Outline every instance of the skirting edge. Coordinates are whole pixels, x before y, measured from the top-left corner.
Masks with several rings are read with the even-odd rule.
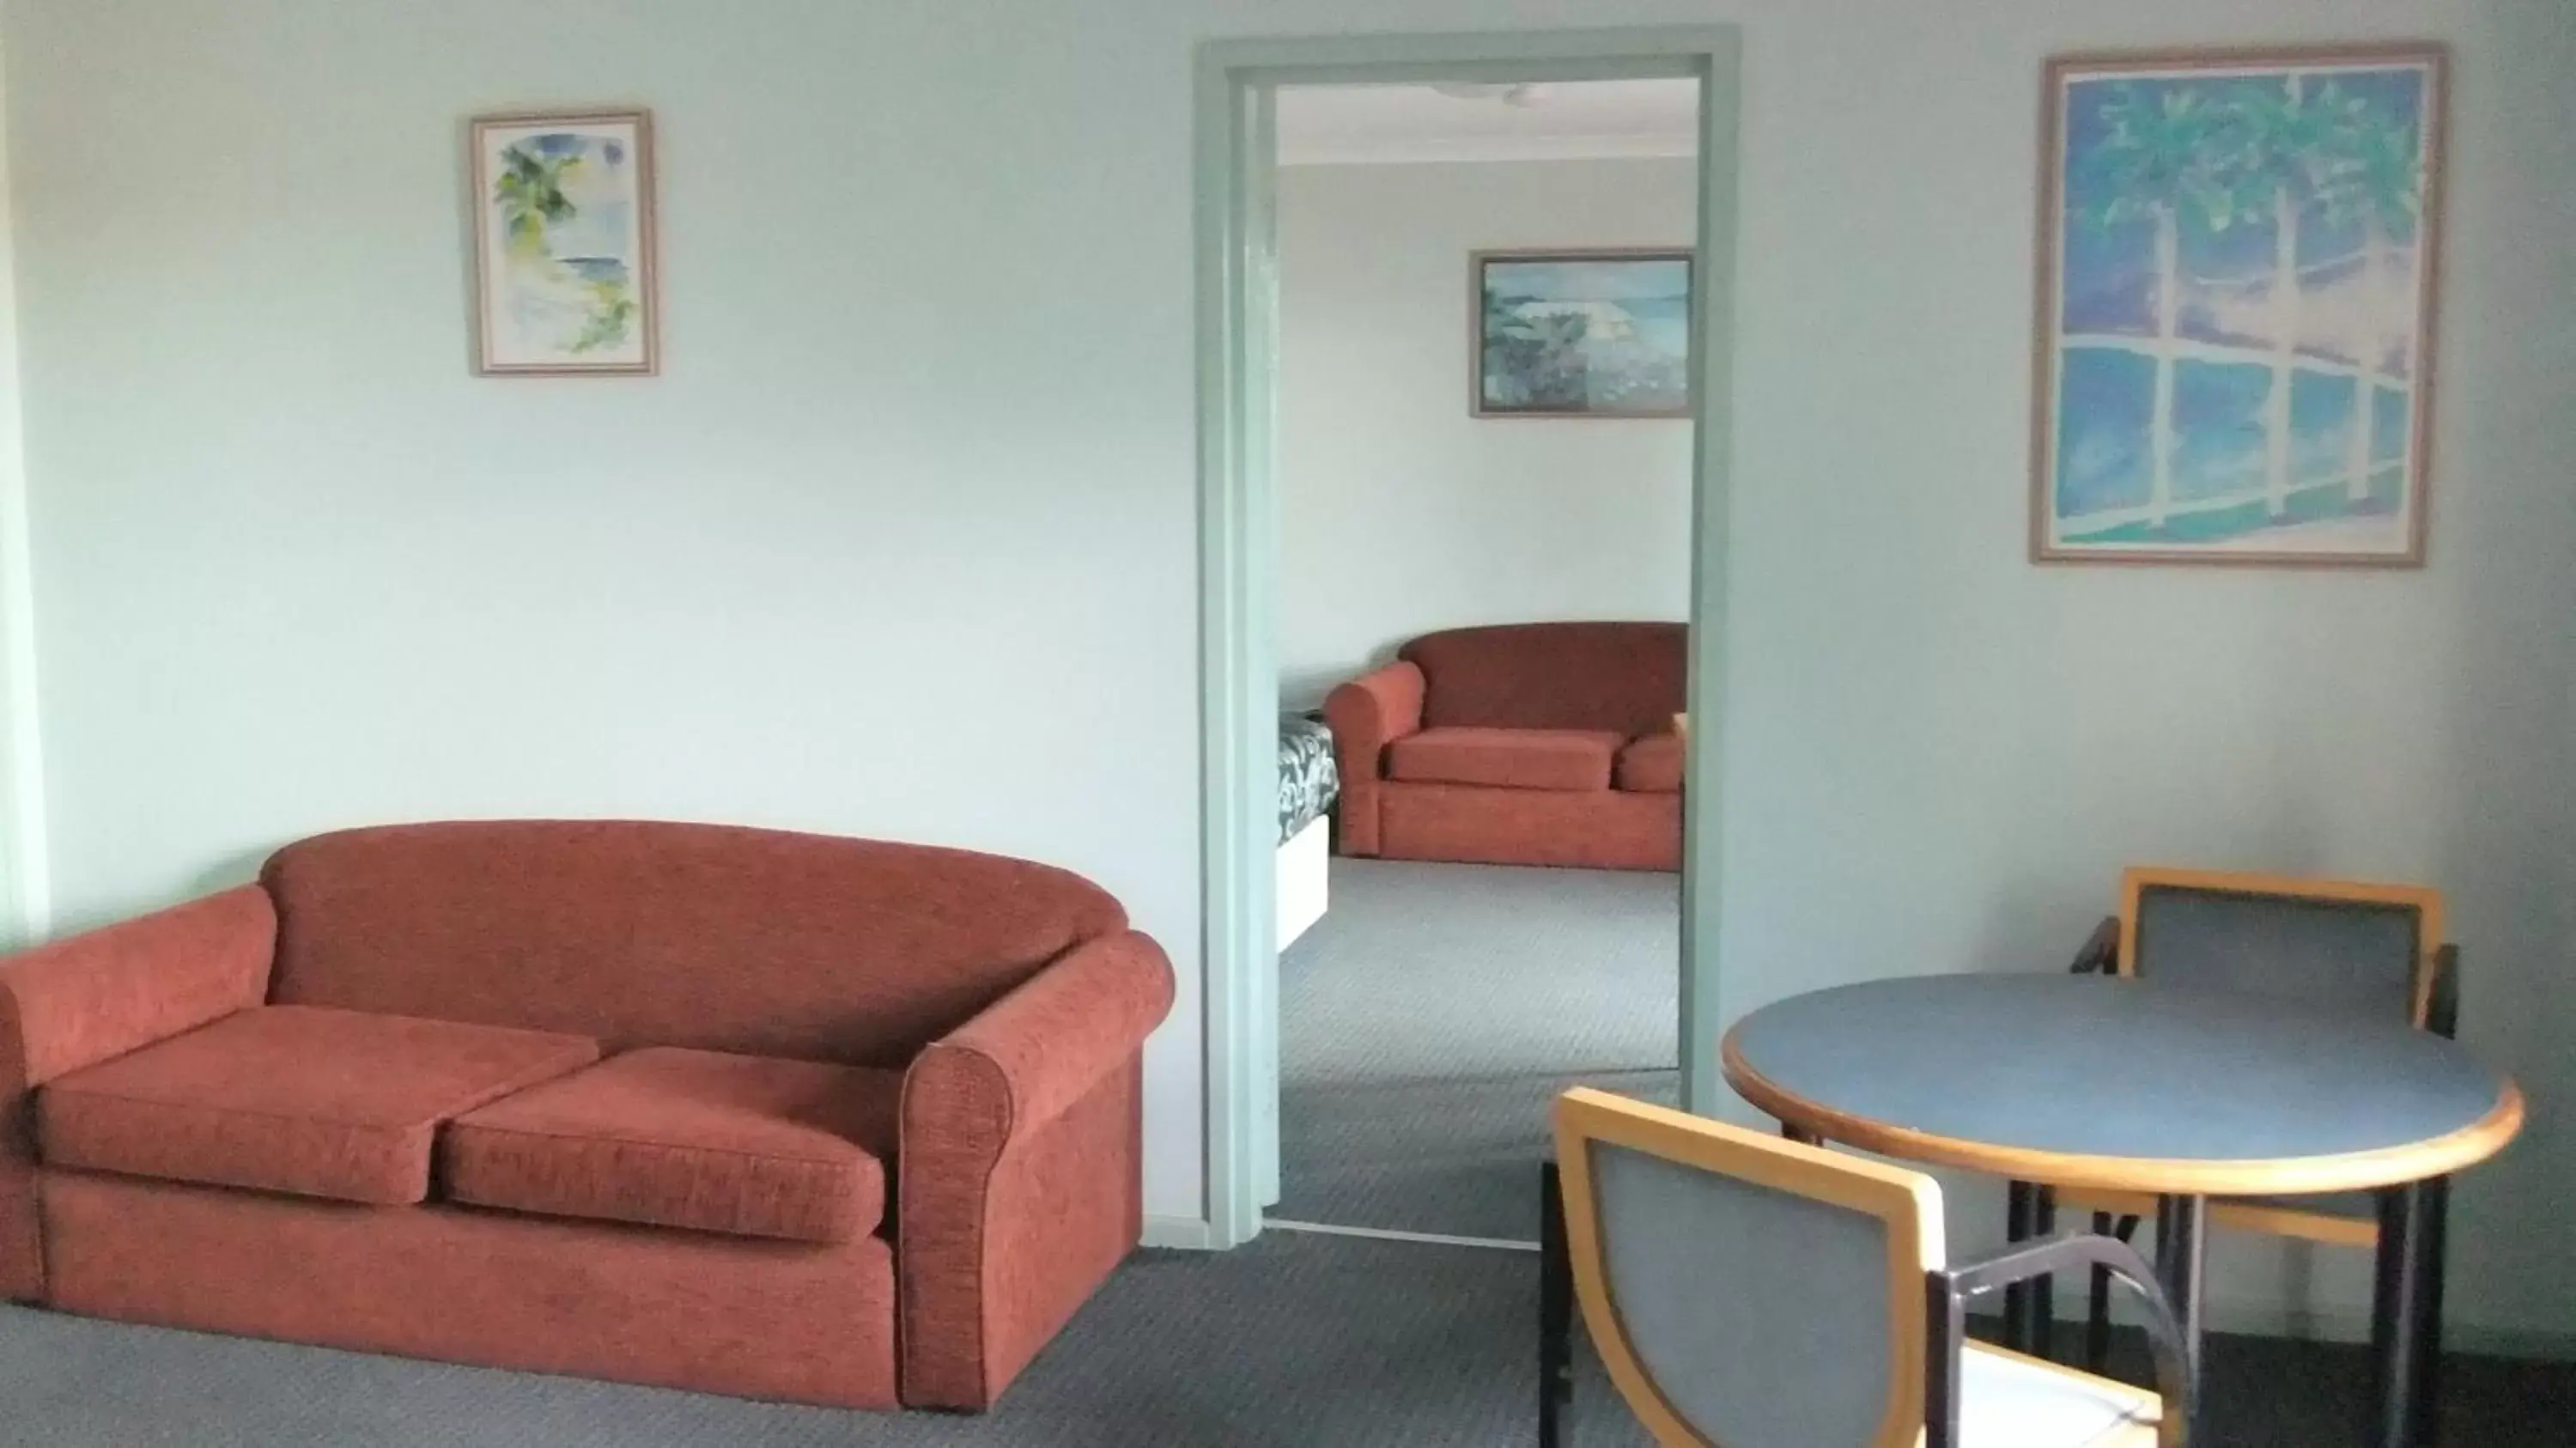
[[[1149,1248],[1198,1251],[1213,1250],[1213,1234],[1207,1220],[1148,1214],[1144,1221],[1140,1245]]]

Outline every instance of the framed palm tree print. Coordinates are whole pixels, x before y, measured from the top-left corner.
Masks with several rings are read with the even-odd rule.
[[[2446,54],[2428,45],[2057,58],[2045,71],[2031,545],[2035,559],[2409,566],[2424,560]]]
[[[477,265],[476,370],[483,375],[650,375],[657,370],[658,301],[654,243],[652,135],[649,114],[640,110],[482,117],[471,123],[471,142]]]

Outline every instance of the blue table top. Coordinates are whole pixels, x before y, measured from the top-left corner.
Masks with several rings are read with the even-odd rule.
[[[1753,1104],[1821,1136],[1889,1155],[1977,1168],[2059,1185],[2218,1195],[2327,1192],[2389,1185],[2453,1172],[2499,1151],[2520,1126],[2523,1105],[2517,1088],[2456,1043],[2396,1022],[2266,997],[2100,976],[1983,974],[1897,979],[1829,989],[1781,1001],[1745,1017],[1727,1036],[1723,1050],[1727,1079]]]

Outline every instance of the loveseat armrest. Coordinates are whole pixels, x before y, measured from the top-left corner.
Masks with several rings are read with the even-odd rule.
[[[926,1113],[937,1113],[941,1129],[962,1128],[1001,1146],[1023,1141],[1063,1114],[1114,1068],[1134,1058],[1171,1008],[1175,987],[1170,961],[1153,938],[1130,929],[1082,943],[931,1047],[910,1067],[905,1088],[905,1126],[934,1124]],[[961,1102],[978,1108],[971,1121],[955,1114]]]
[[[1380,804],[1386,746],[1422,729],[1428,680],[1417,664],[1400,660],[1335,688],[1324,703],[1326,722],[1332,733],[1341,785],[1339,844],[1345,855],[1375,856],[1381,849]]]
[[[269,896],[257,886],[246,886],[48,945],[0,961],[0,1298],[36,1302],[45,1292],[37,1209],[31,1093],[46,1082],[163,1040],[264,1001],[274,954],[276,918]]]
[[[975,1411],[987,1407],[1138,1241],[1142,1223],[1141,1056],[1143,1043],[1172,1007],[1175,981],[1167,955],[1149,936],[1127,930],[1082,943],[920,1055],[906,1073],[897,1164],[901,1395],[907,1406]]]
[[[1332,729],[1347,785],[1354,775],[1374,780],[1383,776],[1383,747],[1422,729],[1427,681],[1419,666],[1409,661],[1398,661],[1336,687],[1328,696],[1324,707],[1327,724]]]

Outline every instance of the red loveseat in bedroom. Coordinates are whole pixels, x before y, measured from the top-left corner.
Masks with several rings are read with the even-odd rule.
[[[1404,644],[1395,663],[1336,688],[1325,702],[1342,781],[1338,847],[1345,856],[1651,870],[1679,869],[1684,742],[1674,723],[1687,705],[1687,626],[1669,623],[1583,622],[1476,627],[1429,634]]]
[[[986,1408],[1139,1240],[1140,1047],[1173,1000],[1169,962],[1106,892],[1061,869],[958,851],[700,825],[514,822],[405,826],[321,836],[279,851],[256,884],[0,961],[0,1296],[96,1317],[847,1408]]]

